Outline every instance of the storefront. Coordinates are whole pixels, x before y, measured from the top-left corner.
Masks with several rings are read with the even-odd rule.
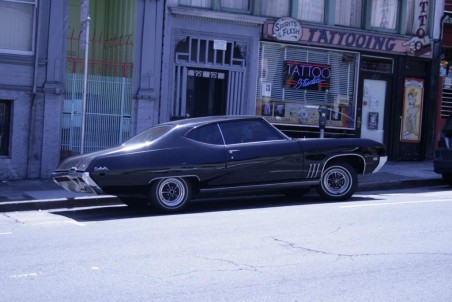
[[[391,160],[423,160],[425,156],[426,135],[425,128],[431,118],[425,109],[430,94],[432,49],[428,36],[422,31],[416,37],[411,37],[356,30],[342,30],[334,27],[302,25],[294,18],[284,17],[278,20],[265,22],[260,46],[256,106],[256,114],[264,117],[290,135],[297,137],[319,137],[319,108],[324,108],[328,111],[325,133],[325,137],[358,137],[369,138],[385,143]]]
[[[169,13],[166,21],[165,42],[165,50],[163,54],[162,85],[162,104],[160,110],[160,120],[164,121],[190,117],[196,117],[212,115],[240,115],[251,114],[254,110],[256,74],[258,58],[259,35],[264,19],[259,17],[235,15],[228,13],[206,11],[193,8],[175,7],[169,7]]]

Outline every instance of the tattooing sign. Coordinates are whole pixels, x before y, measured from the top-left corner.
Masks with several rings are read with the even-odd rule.
[[[289,61],[284,61],[284,87],[293,89],[308,90],[315,90],[324,91],[329,88],[331,72],[331,66],[329,65],[318,64],[301,62]]]

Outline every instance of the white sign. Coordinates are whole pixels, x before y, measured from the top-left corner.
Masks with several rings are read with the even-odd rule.
[[[300,23],[296,19],[289,17],[285,17],[278,19],[275,23],[273,27],[273,35],[277,40],[284,41],[290,41],[295,42],[300,40],[302,36],[302,28]]]
[[[264,97],[271,97],[272,85],[272,83],[270,82],[262,82],[261,89],[261,96]]]
[[[223,40],[214,40],[214,47],[212,47],[216,50],[226,50],[227,48],[227,41]]]

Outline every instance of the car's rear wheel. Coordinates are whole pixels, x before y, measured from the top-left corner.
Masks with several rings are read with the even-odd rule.
[[[162,211],[167,212],[177,211],[183,209],[187,204],[191,198],[192,190],[190,183],[186,180],[182,178],[171,177],[167,178],[163,178],[153,182],[150,189],[149,196],[150,202],[152,206],[158,210]]]
[[[452,173],[443,173],[442,176],[443,180],[449,185],[452,186]]]
[[[320,184],[318,187],[319,194],[323,197],[329,200],[335,200],[340,201],[349,199],[356,191],[357,185],[358,180],[356,171],[349,164],[345,163],[334,163],[334,164],[327,166],[325,170],[323,171]]]

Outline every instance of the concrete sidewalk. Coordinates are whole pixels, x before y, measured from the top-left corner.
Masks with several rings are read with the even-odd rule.
[[[113,196],[98,196],[90,194],[80,194],[67,191],[59,187],[49,179],[35,179],[33,180],[22,180],[0,181],[0,212],[21,211],[30,210],[83,207],[122,204]],[[369,175],[359,175],[358,192],[390,190],[415,187],[444,185],[441,175],[434,173],[432,161],[414,161],[412,162],[387,162],[380,172]]]

